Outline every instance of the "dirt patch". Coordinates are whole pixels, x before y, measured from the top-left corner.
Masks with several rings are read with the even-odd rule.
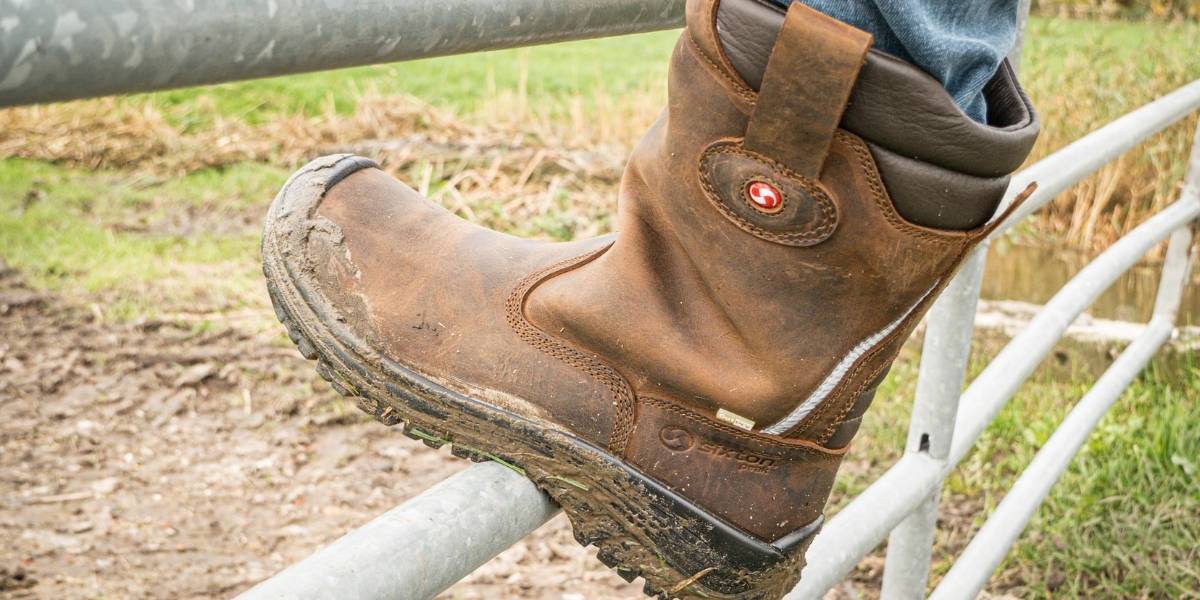
[[[418,444],[366,418],[334,394],[278,334],[253,334],[234,328],[205,332],[170,323],[103,324],[90,309],[29,289],[0,264],[0,535],[10,540],[0,551],[0,598],[80,598],[113,597],[202,598],[232,596],[468,464]],[[561,517],[496,559],[446,594],[446,598],[572,598],[635,598],[639,589],[619,579],[574,542]]]
[[[485,227],[531,237],[566,239],[594,236],[610,232],[620,177],[632,143],[656,113],[649,112],[629,123],[620,120],[624,112],[606,116],[593,126],[611,135],[594,140],[574,124],[543,120],[491,119],[476,123],[408,97],[385,97],[369,94],[361,98],[353,115],[329,113],[318,117],[282,116],[257,125],[234,119],[219,119],[209,127],[185,132],[171,125],[165,115],[149,104],[136,111],[112,99],[0,110],[0,160],[17,157],[91,169],[121,169],[122,177],[132,178],[140,188],[153,188],[187,173],[248,163],[266,164],[290,170],[320,155],[346,152],[364,155],[448,210]],[[227,231],[231,225],[260,222],[260,205],[232,217],[202,205],[181,211],[175,199],[163,198],[171,207],[164,219],[147,220],[148,205],[123,219],[117,230],[183,234],[199,231]],[[37,202],[36,189],[28,202]]]
[[[362,415],[321,381],[278,330],[249,325],[271,317],[265,306],[226,321],[228,327],[214,331],[180,322],[103,323],[97,310],[28,288],[0,259],[0,501],[0,535],[11,541],[0,550],[0,598],[84,598],[107,597],[192,598],[231,597],[469,464],[416,443]],[[641,598],[639,582],[627,584],[574,541],[561,515],[442,595],[447,599],[611,600]],[[863,560],[850,578],[826,597],[837,599],[877,597],[884,558],[880,550]],[[942,515],[943,544],[963,546],[979,502],[964,498],[949,501]],[[842,474],[856,479],[877,476],[887,465],[852,456]]]

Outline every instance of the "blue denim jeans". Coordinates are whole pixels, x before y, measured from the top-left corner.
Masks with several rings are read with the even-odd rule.
[[[1015,43],[1017,0],[799,0],[811,7],[874,35],[876,48],[912,63],[940,81],[964,112],[979,122],[986,122],[987,106],[982,90]],[[771,0],[785,8],[794,0]]]

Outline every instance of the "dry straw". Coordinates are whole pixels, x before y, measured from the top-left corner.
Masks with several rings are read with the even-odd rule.
[[[291,168],[325,152],[354,152],[376,159],[388,170],[457,213],[480,224],[518,234],[566,239],[611,231],[623,162],[641,134],[661,112],[665,95],[660,86],[617,97],[603,92],[530,102],[522,84],[513,92],[498,92],[469,115],[460,115],[407,96],[385,96],[371,90],[360,94],[353,114],[336,113],[330,100],[320,114],[278,116],[256,124],[217,113],[210,98],[202,95],[186,107],[192,113],[213,116],[207,125],[187,128],[177,125],[148,97],[117,100],[105,99],[0,111],[0,158],[19,157],[92,168],[112,168],[148,172],[158,178],[249,161]],[[1043,243],[1064,243],[1089,251],[1101,248],[1176,197],[1195,117],[1155,138],[1066,193],[1023,230],[1028,238]],[[1200,73],[1177,64],[1182,58],[1176,50],[1148,48],[1152,70],[1109,56],[1078,53],[1063,57],[1061,68],[1043,69],[1035,62],[1025,71],[1029,90],[1043,118],[1043,132],[1033,158],[1043,156],[1131,109],[1181,85]]]

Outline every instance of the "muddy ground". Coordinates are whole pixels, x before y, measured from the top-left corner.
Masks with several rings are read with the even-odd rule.
[[[369,419],[328,387],[290,344],[273,318],[263,289],[261,305],[237,315],[222,314],[214,327],[208,317],[177,315],[170,321],[106,322],[102,303],[90,304],[31,289],[0,258],[0,535],[9,541],[0,548],[0,598],[229,598],[469,464],[413,441]],[[567,522],[560,516],[443,594],[443,599],[611,600],[641,598],[640,582],[626,583],[573,541]],[[972,517],[982,508],[978,499],[944,499],[939,528],[949,551],[960,549],[972,530]],[[879,551],[863,560],[851,578],[826,598],[876,598],[884,562]],[[842,474],[862,478],[877,474],[887,465],[851,454]]]
[[[0,265],[0,533],[8,542],[0,546],[0,598],[220,598],[236,594],[468,464],[414,442],[364,416],[332,392],[273,326],[256,333],[235,327],[212,329],[162,322],[105,324],[102,307],[79,305],[24,287],[18,275]],[[639,597],[640,585],[625,583],[576,544],[561,516],[445,594],[446,598],[610,599]]]

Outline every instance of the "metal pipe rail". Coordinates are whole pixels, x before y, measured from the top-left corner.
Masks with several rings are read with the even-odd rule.
[[[1194,190],[1200,186],[1199,144],[1194,144],[1187,186],[1181,199],[1133,230],[1075,276],[989,364],[960,397],[955,394],[942,399],[940,418],[953,420],[951,440],[945,460],[932,456],[930,452],[909,451],[901,460],[827,523],[810,548],[803,579],[788,599],[818,598],[839,581],[903,520],[937,492],[946,474],[965,456],[984,429],[1062,336],[1068,325],[1114,281],[1163,238],[1200,218],[1200,198]],[[1200,80],[1114,121],[1014,176],[1010,196],[1039,176],[1039,188],[1016,215],[996,230],[997,235],[1124,151],[1200,107]],[[924,594],[923,573],[919,592],[909,587],[894,597],[918,597]],[[951,324],[970,331],[971,320]],[[945,410],[949,400],[959,409]],[[923,360],[921,375],[928,372]]]
[[[347,1],[311,0],[61,0],[0,0],[0,107],[207,84],[270,76],[676,28],[683,26],[684,0],[361,0]]]
[[[246,592],[240,598],[284,600],[341,599],[431,598],[558,514],[560,508],[527,479],[497,463],[487,462],[472,466],[443,481]]]
[[[917,388],[910,420],[905,453],[924,453],[937,460],[945,460],[953,432],[953,421],[967,369],[974,324],[990,240],[984,240],[968,256],[958,273],[928,313]],[[881,593],[884,598],[918,597],[926,587],[940,502],[940,490],[933,490],[918,508],[896,526],[891,534]],[[1013,68],[1020,69],[1026,29],[1032,0],[1019,0],[1017,11],[1017,37],[1008,58]],[[971,323],[972,327],[963,327],[962,323]]]
[[[1120,355],[1070,413],[1020,476],[932,594],[933,600],[952,600],[977,596],[986,584],[988,577],[1001,562],[1052,487],[1065,472],[1070,463],[1106,412],[1170,337],[1174,329],[1175,320],[1193,258],[1191,228],[1183,227],[1173,232],[1162,274],[1154,314],[1143,333]],[[1200,197],[1192,203],[1200,206]]]

